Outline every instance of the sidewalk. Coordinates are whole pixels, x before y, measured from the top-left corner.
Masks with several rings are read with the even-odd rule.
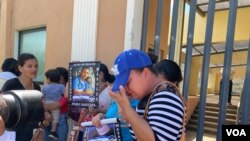
[[[219,95],[215,94],[208,94],[206,100],[207,103],[213,103],[217,104],[219,101]],[[239,101],[240,103],[240,96],[238,95],[232,95],[231,102],[233,105],[237,106],[238,104]]]

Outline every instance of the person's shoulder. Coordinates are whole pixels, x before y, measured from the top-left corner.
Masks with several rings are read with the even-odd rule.
[[[162,90],[164,91],[161,91],[155,94],[152,99],[156,100],[157,101],[164,101],[169,100],[173,102],[176,102],[181,104],[182,103],[182,99],[181,98],[176,92],[166,90]]]
[[[3,79],[8,80],[14,78],[18,77],[17,76],[11,72],[0,72],[0,79]]]
[[[56,83],[56,87],[61,91],[64,92],[65,88],[65,85],[58,83]]]
[[[65,88],[65,85],[63,84],[58,83],[57,85],[61,88]]]
[[[17,79],[19,78],[13,78],[8,80],[7,80],[3,85],[1,89],[1,91],[6,91],[15,89],[20,88],[21,88],[21,85],[19,80]]]
[[[64,89],[65,87],[65,85],[58,83],[57,83],[50,84],[50,87],[56,89]]]
[[[45,84],[43,87],[44,92],[45,91],[50,88],[50,84]]]
[[[179,97],[179,95],[177,91],[167,90],[164,90],[160,91],[154,94],[156,96],[168,96],[171,95],[169,96],[173,95]]]
[[[18,83],[19,82],[18,78],[13,78],[8,80],[4,83],[9,84]]]
[[[100,93],[99,96],[102,96],[100,97],[104,96],[108,96],[109,94],[108,87],[104,88]]]

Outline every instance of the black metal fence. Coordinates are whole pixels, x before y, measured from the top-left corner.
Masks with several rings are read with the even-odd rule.
[[[224,61],[222,79],[221,89],[219,100],[219,112],[217,134],[217,140],[220,141],[222,134],[222,126],[225,122],[226,115],[228,92],[229,83],[231,71],[232,60],[232,56],[234,45],[234,40],[236,21],[237,12],[238,4],[238,0],[229,0],[229,9],[227,29],[226,39],[225,44]],[[206,29],[204,45],[204,50],[202,67],[202,71],[200,93],[199,105],[198,114],[197,137],[196,135],[198,141],[202,141],[203,139],[205,112],[206,99],[208,86],[208,79],[210,59],[212,42],[214,19],[215,10],[216,4],[216,0],[208,0],[208,4]],[[183,94],[186,99],[188,99],[189,85],[191,69],[192,59],[193,40],[194,34],[195,24],[195,20],[197,5],[197,0],[189,0],[190,7],[188,24],[187,41],[185,59],[184,77],[183,86]],[[240,124],[248,124],[250,115],[250,74],[250,42],[249,44],[248,51],[246,76],[243,89],[241,96],[240,119]],[[175,49],[176,43],[177,25],[178,19],[179,3],[185,0],[173,0],[172,21],[170,31],[171,29],[169,52],[169,59],[174,60]],[[155,34],[154,52],[157,56],[159,53],[159,49],[161,26],[162,11],[163,5],[163,0],[158,0],[157,17],[156,21]],[[144,0],[144,6],[143,25],[141,47],[142,50],[145,50],[147,30],[148,14],[150,2],[149,0]]]

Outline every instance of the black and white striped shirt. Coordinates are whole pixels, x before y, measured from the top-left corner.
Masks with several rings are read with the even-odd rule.
[[[166,90],[155,93],[151,98],[149,105],[148,113],[146,118],[153,131],[155,136],[155,140],[160,141],[165,141],[180,140],[182,134],[183,128],[184,105],[180,97],[172,91],[170,91]],[[139,115],[143,117],[145,110],[149,97],[150,96],[147,96],[139,102],[138,107],[137,105],[136,111]],[[130,130],[133,140],[137,140],[132,130]]]

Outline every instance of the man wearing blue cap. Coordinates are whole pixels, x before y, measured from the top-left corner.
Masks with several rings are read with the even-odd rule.
[[[112,69],[116,77],[115,81],[113,84],[112,90],[110,90],[110,96],[116,100],[120,107],[123,117],[131,127],[133,131],[131,131],[134,140],[148,141],[163,140],[180,140],[182,133],[183,129],[184,115],[184,104],[182,100],[178,94],[179,94],[178,90],[170,82],[166,82],[161,79],[157,77],[156,73],[152,66],[152,63],[149,56],[145,53],[141,51],[134,49],[122,52],[116,59],[114,65]],[[133,98],[140,99],[140,101],[135,111],[131,108],[128,97],[129,95]],[[166,89],[162,89],[163,86]]]

